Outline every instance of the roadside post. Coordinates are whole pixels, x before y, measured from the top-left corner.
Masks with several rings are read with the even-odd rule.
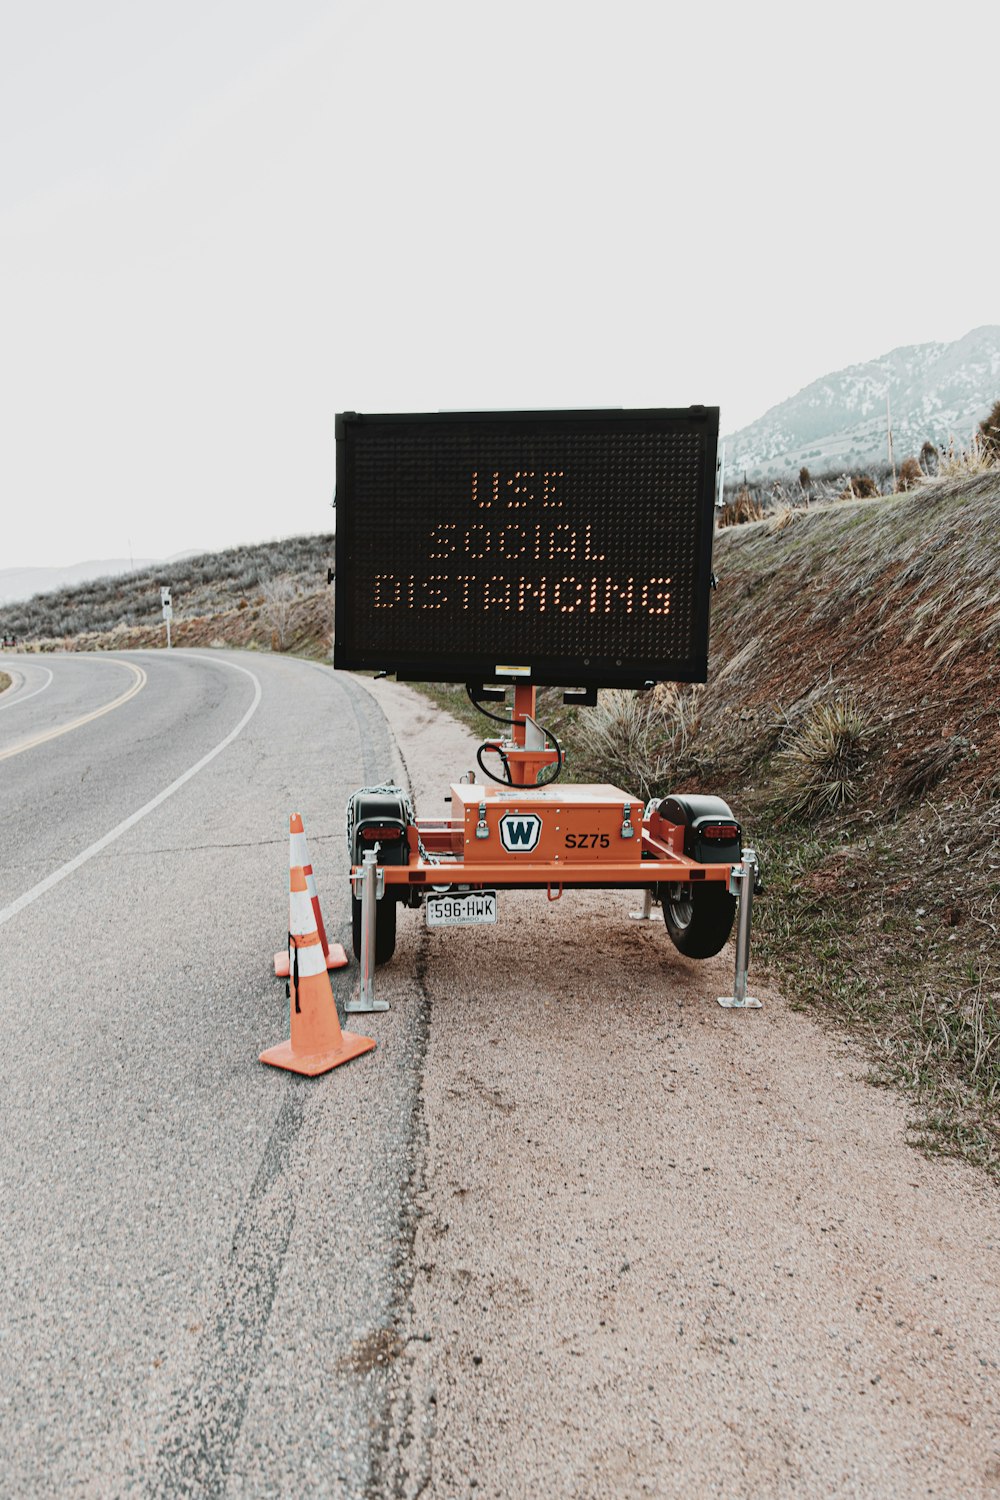
[[[160,592],[163,617],[166,625],[167,643],[167,649],[171,649],[171,628],[172,612],[171,591],[169,587],[161,587]]]

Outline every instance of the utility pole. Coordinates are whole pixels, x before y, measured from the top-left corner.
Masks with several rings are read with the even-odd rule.
[[[890,396],[887,388],[886,397],[888,457],[892,473],[893,487],[894,494],[897,486],[896,470],[894,461],[892,429],[891,420]]]

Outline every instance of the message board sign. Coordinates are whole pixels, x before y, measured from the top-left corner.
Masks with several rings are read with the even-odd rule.
[[[653,680],[705,681],[719,409],[693,407],[680,410],[501,412],[338,416],[335,661],[338,668],[386,670],[405,680],[486,682],[526,680],[552,686],[640,686]]]

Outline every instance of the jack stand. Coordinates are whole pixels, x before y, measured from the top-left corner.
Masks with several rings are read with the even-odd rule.
[[[730,891],[739,898],[734,989],[733,995],[728,997],[718,997],[718,1003],[725,1008],[761,1008],[761,1001],[747,995],[747,975],[749,964],[751,922],[753,896],[759,867],[755,851],[751,848],[745,848],[742,852],[742,865],[732,867],[730,879]]]
[[[651,920],[653,901],[652,891],[648,887],[644,892],[642,909],[638,911],[631,911],[629,915],[631,919],[648,921]]]
[[[389,1001],[375,999],[376,902],[384,894],[384,876],[377,866],[377,845],[375,850],[366,850],[363,855],[363,867],[361,873],[352,879],[361,886],[361,937],[360,980],[357,995],[345,1003],[345,1013],[362,1013],[388,1011]]]

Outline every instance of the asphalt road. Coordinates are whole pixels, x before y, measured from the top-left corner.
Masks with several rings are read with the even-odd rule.
[[[377,1051],[313,1081],[261,1066],[258,1051],[288,1036],[288,1002],[271,966],[287,928],[288,813],[303,813],[329,935],[350,947],[343,809],[354,788],[396,773],[391,738],[378,708],[357,684],[309,663],[253,654],[172,651],[102,656],[0,657],[15,684],[0,700],[0,933],[4,1046],[0,1063],[0,1427],[2,1495],[330,1494],[367,1497],[384,1493],[388,1375],[396,1310],[406,1290],[412,1221],[413,1136],[427,1016],[418,977],[392,1012],[351,1021],[378,1041]],[[354,965],[332,976],[340,1004],[358,973]]]

